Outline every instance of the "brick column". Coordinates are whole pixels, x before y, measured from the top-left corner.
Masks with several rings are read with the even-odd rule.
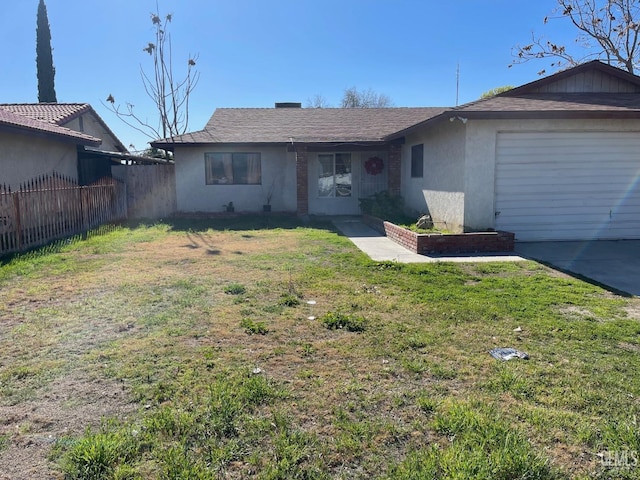
[[[401,158],[402,146],[399,144],[391,144],[389,151],[388,181],[388,188],[390,195],[401,195]]]
[[[308,170],[307,149],[306,145],[296,144],[295,148],[296,160],[297,197],[297,215],[308,215],[308,200],[309,196],[308,191],[309,186],[308,183]]]

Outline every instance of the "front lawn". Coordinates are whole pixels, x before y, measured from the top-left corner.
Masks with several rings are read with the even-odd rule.
[[[67,479],[362,478],[511,479],[640,478],[640,433],[636,419],[640,394],[640,305],[638,299],[624,298],[534,263],[431,264],[409,265],[373,262],[327,224],[300,225],[293,219],[277,216],[126,226],[99,236],[19,257],[0,265],[0,476],[42,478],[54,471]],[[487,351],[495,347],[514,347],[529,354],[529,360],[496,361]]]

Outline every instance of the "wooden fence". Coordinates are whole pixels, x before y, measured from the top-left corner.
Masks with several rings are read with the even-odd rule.
[[[126,219],[126,186],[121,182],[112,178],[106,178],[87,186],[80,186],[74,181],[54,173],[53,175],[40,177],[24,184],[14,191],[0,184],[0,255],[22,251],[93,229],[103,224]]]
[[[176,212],[176,198],[175,165],[119,165],[112,167],[112,175],[126,184],[128,213],[128,219],[158,219],[167,217]]]

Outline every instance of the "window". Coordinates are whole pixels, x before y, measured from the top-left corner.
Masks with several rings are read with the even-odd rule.
[[[261,157],[260,153],[205,153],[206,185],[228,185],[251,184],[261,184]]]
[[[411,151],[411,178],[423,178],[423,166],[424,164],[423,159],[423,155],[424,151],[423,144],[421,144],[412,146]]]
[[[351,155],[344,153],[338,153],[334,154],[318,154],[319,167],[318,174],[318,197],[350,197],[352,187],[351,164]]]

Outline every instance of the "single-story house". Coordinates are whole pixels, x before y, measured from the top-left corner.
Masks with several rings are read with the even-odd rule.
[[[452,231],[501,230],[514,231],[517,240],[640,239],[640,77],[595,60],[491,97],[453,108],[309,109],[296,104],[279,104],[269,109],[217,109],[203,130],[153,142],[153,146],[174,151],[178,211],[186,212],[217,212],[231,201],[239,211],[260,211],[266,202],[276,211],[332,215],[360,213],[358,199],[382,190],[402,195],[409,210],[426,213]]]
[[[146,160],[144,158],[131,156],[122,143],[88,103],[38,103],[36,104],[0,104],[0,146],[2,150],[0,157],[0,183],[15,189],[22,183],[39,176],[56,172],[85,185],[105,176],[111,176],[111,166],[131,158]]]

